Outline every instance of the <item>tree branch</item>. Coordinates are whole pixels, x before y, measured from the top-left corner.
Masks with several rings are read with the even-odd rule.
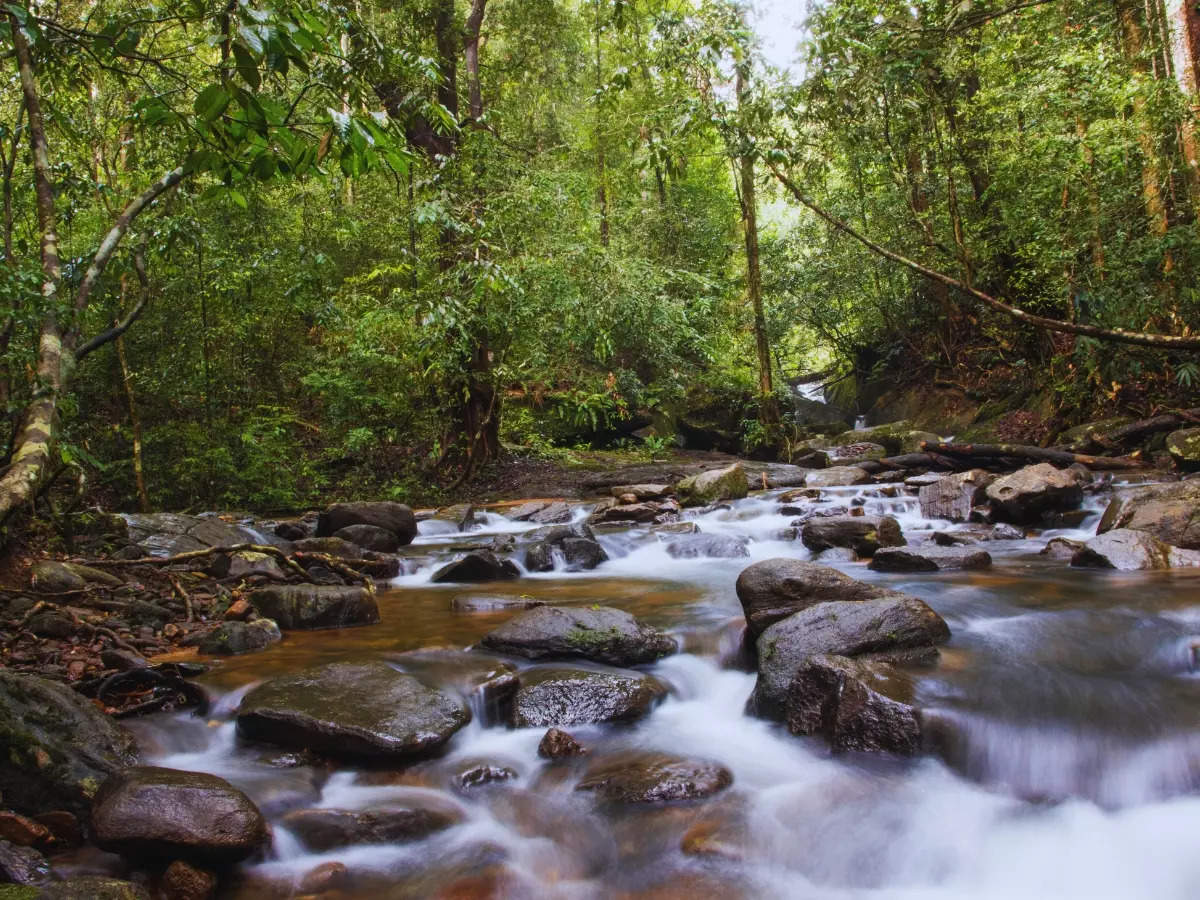
[[[122,336],[142,314],[147,306],[150,298],[149,281],[146,272],[143,251],[139,248],[134,254],[133,262],[135,271],[142,289],[138,301],[126,316],[109,329],[95,336],[78,349],[74,355],[77,363],[94,351]]]

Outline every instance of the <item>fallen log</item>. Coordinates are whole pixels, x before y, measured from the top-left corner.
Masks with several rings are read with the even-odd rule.
[[[1200,408],[1171,412],[1126,424],[1101,435],[1094,435],[1092,440],[1103,445],[1115,446],[1142,439],[1149,435],[1171,430],[1200,422]]]
[[[925,451],[973,459],[984,458],[1007,458],[1037,462],[1046,462],[1063,467],[1078,464],[1097,470],[1116,470],[1148,467],[1148,462],[1133,456],[1113,457],[1095,456],[1032,446],[1009,444],[954,444],[942,442],[922,442],[921,446]]]

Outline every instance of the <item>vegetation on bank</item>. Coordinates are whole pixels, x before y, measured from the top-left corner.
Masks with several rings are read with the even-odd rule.
[[[1200,317],[1200,185],[1195,128],[1196,61],[1177,37],[1198,24],[1189,4],[1090,2],[831,0],[813,10],[793,73],[772,72],[757,55],[744,4],[728,0],[418,0],[345,6],[310,0],[285,5],[170,0],[152,7],[116,3],[6,6],[0,104],[0,174],[3,180],[0,364],[8,459],[0,484],[0,513],[54,482],[57,505],[95,501],[107,508],[302,507],[334,495],[440,500],[505,452],[555,460],[597,446],[653,456],[682,434],[691,444],[779,457],[804,444],[804,424],[792,421],[787,378],[822,369],[846,412],[913,418],[913,398],[937,394],[961,421],[983,420],[998,439],[1042,444],[1084,419],[1190,406],[1200,375],[1193,348],[1128,345],[1122,330],[1190,341]]]

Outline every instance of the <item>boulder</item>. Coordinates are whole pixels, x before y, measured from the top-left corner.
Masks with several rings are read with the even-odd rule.
[[[801,541],[808,549],[817,552],[833,547],[848,547],[861,557],[870,557],[881,547],[903,546],[906,542],[897,521],[889,516],[850,516],[841,516],[814,518],[805,522],[801,534]]]
[[[985,501],[987,487],[995,480],[995,476],[980,469],[974,469],[969,471],[940,477],[932,483],[921,486],[918,493],[921,514],[926,518],[965,522],[969,520],[971,513],[975,506]]]
[[[860,485],[871,482],[871,476],[863,469],[857,466],[835,466],[830,468],[809,472],[805,481],[806,486],[813,488]]]
[[[431,583],[483,583],[493,581],[512,580],[520,577],[520,570],[510,560],[502,559],[490,550],[474,550],[459,559],[440,567],[431,577]]]
[[[1079,469],[1057,469],[1047,462],[1024,467],[1016,472],[998,478],[986,488],[986,497],[991,503],[997,518],[1018,524],[1033,524],[1039,522],[1043,514],[1077,508],[1081,501],[1083,476]]]
[[[412,509],[404,504],[391,501],[363,501],[359,502],[338,503],[331,506],[317,518],[316,537],[329,537],[350,526],[367,525],[378,527],[396,535],[400,545],[409,545],[417,533],[417,524]]]
[[[724,468],[705,471],[681,480],[675,486],[675,491],[681,504],[686,507],[703,506],[715,502],[746,497],[749,491],[749,485],[745,471],[740,462],[736,462]]]
[[[267,823],[254,803],[242,792],[223,779],[210,774],[147,766],[126,769],[107,778],[96,797],[91,819],[94,840],[99,847],[137,861],[175,859],[220,865],[242,861],[268,842]]]
[[[528,571],[542,572],[554,570],[555,550],[561,553],[568,571],[591,570],[609,558],[605,550],[595,539],[594,533],[586,524],[570,526],[554,526],[545,530],[540,539],[526,550],[525,565]]]
[[[608,802],[645,804],[695,800],[709,797],[730,786],[734,780],[732,774],[726,767],[711,761],[691,759],[660,753],[630,753],[599,760],[592,764],[576,786],[576,790],[593,792]]]
[[[228,621],[220,624],[205,636],[198,646],[200,653],[210,655],[235,655],[262,650],[282,639],[279,627],[274,620],[267,618],[259,618],[252,622]]]
[[[637,502],[659,500],[664,499],[670,495],[673,489],[670,485],[646,483],[642,484],[624,485],[611,488],[611,496],[618,498],[631,494]]]
[[[249,596],[250,602],[260,615],[273,620],[283,629],[312,629],[339,628],[373,624],[379,622],[379,610],[375,595],[362,586],[347,586],[299,584],[295,585],[271,585],[256,589]]]
[[[549,759],[561,759],[586,755],[588,751],[570,734],[556,727],[550,727],[539,743],[538,750],[538,756]]]
[[[640,622],[627,612],[615,608],[542,606],[523,612],[483,637],[479,644],[490,650],[537,660],[548,659],[582,659],[619,666],[650,663],[677,650],[675,640],[659,630]]]
[[[33,815],[49,810],[64,809],[84,818],[101,783],[113,772],[136,762],[136,748],[132,736],[99,710],[96,705],[63,684],[0,669],[0,788],[5,804],[22,813]]]
[[[736,593],[744,611],[750,640],[754,641],[769,626],[797,612],[819,603],[831,601],[852,601],[905,596],[880,586],[856,580],[829,566],[788,558],[774,558],[755,563],[742,571],[736,582]]]
[[[223,554],[213,557],[208,569],[209,573],[217,577],[245,578],[258,576],[281,581],[286,580],[286,576],[277,558],[269,554],[253,551],[241,551],[231,554]]]
[[[5,897],[5,884],[28,886],[44,884],[50,880],[51,872],[49,864],[41,852],[30,847],[20,846],[4,840],[0,840],[0,900]],[[14,895],[23,898],[27,897],[34,898],[38,897],[38,893],[34,891],[30,893]]]
[[[257,544],[262,542],[262,536],[247,528],[227,523],[212,515],[194,516],[171,513],[124,514],[130,540],[145,549],[150,556],[164,557],[190,551],[248,543]]]
[[[573,518],[573,512],[571,508],[566,502],[559,500],[535,500],[514,507],[503,513],[510,521],[525,522],[530,522],[543,525],[567,523]]]
[[[1200,551],[1180,549],[1167,544],[1148,533],[1129,529],[1116,529],[1091,538],[1071,556],[1071,565],[1075,567],[1105,568],[1128,571],[1200,566]]]
[[[1190,480],[1177,483],[1157,485],[1121,491],[1109,504],[1098,526],[1098,534],[1123,528],[1146,532],[1166,543],[1184,549],[1200,550],[1200,481]]]
[[[82,590],[90,583],[100,584],[110,587],[119,587],[124,583],[118,578],[110,573],[83,565],[52,560],[40,560],[33,565],[31,572],[31,582],[33,587],[39,591],[47,593],[58,593]]]
[[[1185,471],[1194,471],[1200,468],[1200,428],[1192,427],[1171,432],[1166,438],[1166,448],[1178,467]]]
[[[672,558],[687,559],[704,557],[715,558],[736,558],[749,557],[748,539],[734,536],[698,534],[674,540],[667,544],[666,551]]]
[[[834,751],[871,751],[913,756],[921,747],[921,729],[919,715],[911,704],[911,683],[896,670],[884,664],[852,659],[843,656],[822,654],[810,657],[798,669],[789,686],[786,703],[786,724],[792,734],[823,737]]]
[[[517,672],[512,665],[488,654],[445,647],[430,647],[389,655],[388,660],[427,685],[460,694],[488,725],[501,719],[519,684]]]
[[[268,681],[251,690],[243,699],[237,714],[237,730],[245,738],[342,757],[402,761],[435,753],[471,718],[463,700],[438,691],[380,661],[330,663]]]
[[[293,542],[293,550],[306,553],[318,553],[344,559],[359,560],[364,558],[364,549],[355,544],[342,538],[330,536],[304,538]]]
[[[900,594],[874,599],[818,603],[771,625],[757,638],[758,676],[750,706],[755,714],[768,718],[781,718],[784,714],[789,686],[797,670],[811,656],[822,654],[849,656],[933,647],[949,639],[950,631],[944,620],[921,600]]]
[[[394,553],[403,545],[399,536],[394,532],[376,525],[364,524],[357,524],[344,527],[333,533],[332,537],[341,539],[368,550],[385,553]]]
[[[279,824],[293,834],[306,849],[316,853],[365,844],[388,844],[419,840],[462,821],[462,814],[450,803],[418,803],[402,805],[392,803],[385,807],[357,810],[326,808],[296,810],[285,815]]]
[[[990,554],[977,548],[967,547],[941,547],[935,546],[882,548],[875,553],[869,565],[871,570],[886,572],[904,572],[935,571],[947,569],[967,569],[974,570],[990,568],[992,561]]]
[[[512,719],[514,727],[534,727],[567,726],[635,720],[645,715],[668,694],[668,686],[651,676],[631,671],[544,667],[522,671],[521,685],[514,699]]]
[[[889,454],[912,452],[905,449],[914,434],[928,434],[924,432],[914,432],[910,421],[901,420],[879,425],[844,432],[830,439],[831,444],[848,444],[870,442],[884,446]],[[933,435],[928,438],[937,441],[941,438]]]
[[[616,522],[625,523],[663,523],[672,522],[678,517],[680,509],[678,502],[669,499],[662,501],[649,501],[632,504],[621,504],[597,508],[589,518],[589,522],[600,524]]]

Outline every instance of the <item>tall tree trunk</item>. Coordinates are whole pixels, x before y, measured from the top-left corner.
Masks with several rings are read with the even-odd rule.
[[[1188,190],[1193,216],[1200,224],[1200,138],[1197,134],[1196,118],[1200,115],[1200,8],[1194,0],[1166,0],[1166,14],[1170,53],[1173,65],[1174,76],[1189,106],[1189,115],[1185,115],[1180,125],[1180,148],[1186,170]]]
[[[600,92],[602,86],[601,23],[601,0],[594,0],[594,27],[593,31],[594,49],[594,75],[596,94],[596,102],[594,124],[596,151],[597,184],[596,195],[600,218],[599,228],[601,245],[607,250],[610,242],[610,228],[608,210],[608,195],[606,179],[606,165],[603,126],[603,107]]]

